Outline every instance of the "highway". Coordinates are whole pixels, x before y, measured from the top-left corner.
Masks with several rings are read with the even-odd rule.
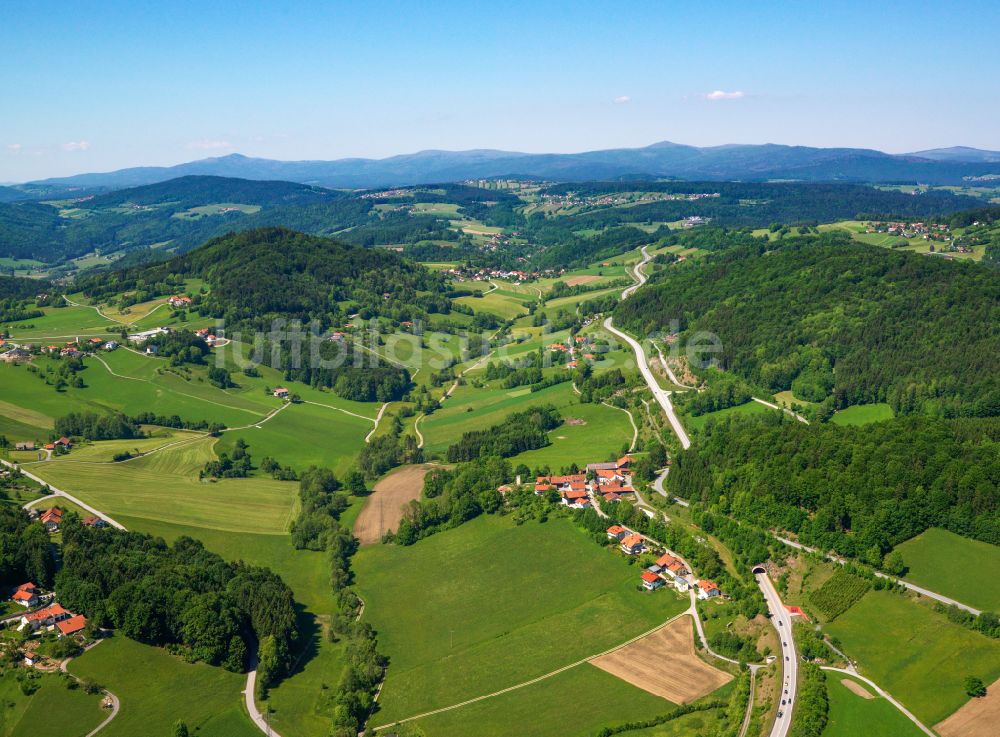
[[[783,604],[778,593],[763,568],[754,568],[754,576],[765,598],[771,617],[772,624],[777,631],[781,648],[782,683],[780,700],[778,704],[778,711],[770,733],[770,737],[787,737],[791,728],[793,708],[796,696],[798,659],[792,634],[792,617]]]

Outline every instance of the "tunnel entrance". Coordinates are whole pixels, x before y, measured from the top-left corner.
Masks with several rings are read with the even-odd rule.
[[[766,570],[763,565],[753,566],[752,572],[754,575],[758,574],[762,574],[766,573]]]

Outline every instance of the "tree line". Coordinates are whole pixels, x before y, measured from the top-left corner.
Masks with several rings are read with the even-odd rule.
[[[170,546],[161,538],[112,528],[92,529],[70,518],[63,525],[63,567],[55,578],[61,601],[68,609],[81,612],[99,626],[112,627],[128,637],[148,644],[165,647],[192,661],[202,661],[238,672],[245,668],[248,652],[259,642],[258,682],[266,689],[288,673],[298,635],[293,594],[281,578],[267,568],[225,561],[221,556],[206,550],[201,542],[182,535]]]

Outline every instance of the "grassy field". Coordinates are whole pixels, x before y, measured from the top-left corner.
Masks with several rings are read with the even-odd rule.
[[[827,672],[826,677],[830,708],[828,724],[823,733],[823,737],[857,737],[862,734],[866,737],[920,737],[923,733],[893,705],[882,697],[867,699],[854,693],[841,683],[845,675]],[[871,693],[871,688],[862,682],[854,681]]]
[[[564,424],[549,433],[553,445],[523,454],[516,459],[531,464],[549,464],[556,467],[573,462],[581,463],[594,458],[604,458],[616,454],[632,440],[632,428],[625,414],[619,410],[599,405],[580,404],[568,381],[533,393],[527,387],[478,389],[470,385],[460,386],[442,408],[421,421],[420,429],[425,438],[425,447],[428,452],[441,452],[458,440],[464,432],[483,429],[501,423],[508,414],[538,405],[552,404],[560,408],[565,417],[582,419],[587,424],[575,426]]]
[[[895,414],[889,404],[881,403],[875,404],[855,405],[835,413],[830,420],[833,424],[846,425],[862,425],[885,420],[892,419]]]
[[[603,727],[624,721],[648,718],[668,712],[675,707],[670,702],[645,692],[588,664],[584,664],[539,683],[490,699],[416,721],[417,727],[436,737],[466,737],[470,735],[494,736],[516,734],[520,737],[591,737]],[[702,725],[716,723],[715,714],[711,712],[703,718]],[[701,733],[671,731],[663,734],[684,736]],[[372,723],[382,725],[381,714],[377,714]],[[687,727],[695,726],[689,721]]]
[[[116,694],[121,699],[121,709],[117,717],[101,733],[102,737],[171,737],[176,720],[183,720],[191,732],[202,737],[253,737],[260,733],[243,711],[241,692],[245,676],[202,664],[188,664],[159,648],[149,647],[123,637],[113,637],[72,662],[70,669],[75,675],[92,678]]]
[[[623,411],[600,404],[578,404],[565,407],[563,411],[565,417],[584,422],[583,425],[566,423],[547,433],[552,444],[543,448],[516,455],[516,463],[524,463],[533,468],[548,466],[555,471],[576,462],[580,466],[589,461],[600,461],[613,457],[619,457],[630,445],[633,433],[628,417]]]
[[[962,683],[967,675],[977,675],[986,683],[992,683],[1000,674],[1000,643],[949,621],[926,606],[896,594],[871,590],[847,612],[825,627],[828,633],[840,639],[844,651],[859,662],[861,671],[898,699],[927,724],[935,724],[959,708],[967,700]]]
[[[68,689],[63,678],[55,674],[43,675],[38,682],[40,687],[33,695],[25,696],[20,690],[12,670],[8,670],[0,680],[0,701],[3,705],[0,715],[0,737],[36,737],[44,727],[45,734],[54,734],[63,737],[82,737],[99,724],[106,716],[100,705],[102,699],[95,695],[86,695],[81,688]]]
[[[932,528],[896,547],[909,569],[905,580],[931,588],[935,591],[977,608],[990,611],[1000,611],[1000,547],[969,539],[939,528]],[[975,571],[973,576],[955,575],[955,571]]]
[[[513,319],[527,314],[527,309],[524,304],[525,298],[520,295],[497,289],[481,297],[461,297],[455,300],[458,303],[470,307],[477,312],[485,312],[493,314],[503,319]]]
[[[112,465],[99,463],[76,463],[68,456],[66,460],[56,460],[32,466],[33,472],[46,481],[77,496],[113,517],[123,515],[231,532],[282,534],[288,529],[297,502],[296,483],[275,481],[269,478],[223,479],[213,483],[199,480],[198,473],[206,462],[215,458],[213,447],[216,439],[207,437],[127,462]]]
[[[64,341],[86,336],[109,336],[120,331],[122,326],[99,315],[95,309],[85,306],[67,306],[58,308],[52,307],[41,308],[45,315],[14,323],[0,324],[0,329],[9,328],[12,338],[25,341],[47,337],[55,339],[60,338]],[[107,328],[113,328],[113,333],[109,333]]]
[[[283,465],[289,465],[301,471],[312,465],[329,467],[340,475],[348,470],[364,443],[364,436],[375,426],[370,421],[347,414],[331,407],[305,403],[292,405],[261,426],[224,434],[218,443],[217,452],[230,452],[237,439],[241,438],[249,444],[251,453],[257,462],[265,455],[269,455]]]
[[[756,402],[751,401],[742,405],[731,407],[697,416],[692,416],[686,414],[682,416],[682,421],[686,429],[691,430],[701,430],[712,419],[720,419],[732,415],[744,415],[759,414],[771,411],[769,408]]]
[[[380,648],[392,659],[374,723],[379,724],[448,705],[520,683],[623,642],[684,610],[687,602],[668,590],[649,595],[636,590],[638,571],[611,552],[596,545],[564,519],[515,526],[507,518],[481,517],[456,529],[440,533],[409,548],[378,546],[363,548],[355,557],[356,584],[367,605],[365,617],[380,632]],[[604,705],[608,719],[621,712]],[[650,697],[637,691],[635,701],[640,704]]]

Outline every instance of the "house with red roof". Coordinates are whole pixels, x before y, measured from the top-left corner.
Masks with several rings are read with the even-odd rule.
[[[18,604],[25,607],[30,607],[36,605],[39,600],[39,589],[31,582],[19,585],[10,598]]]
[[[47,607],[32,612],[28,612],[22,615],[19,629],[28,626],[34,631],[42,627],[49,627],[54,625],[58,622],[68,619],[73,616],[59,604],[55,603]]]
[[[41,514],[40,519],[41,523],[46,527],[47,531],[52,532],[57,532],[60,524],[61,524],[63,512],[59,507],[52,507]]]
[[[644,539],[641,534],[632,533],[621,539],[621,548],[624,553],[631,555],[638,555],[646,551],[646,547]]]
[[[283,387],[276,387],[272,393],[274,397],[283,399],[288,398],[290,393],[288,389]]]
[[[641,575],[642,586],[646,589],[651,591],[660,588],[664,583],[663,579],[655,573],[654,573],[646,569]]]
[[[191,298],[184,295],[176,295],[178,296],[173,296],[168,299],[168,304],[173,307],[188,307],[191,303]]]
[[[33,667],[40,659],[37,653],[30,651],[25,651],[23,654],[23,661],[26,666]]]
[[[705,579],[697,581],[698,591],[698,598],[703,600],[719,596],[721,592],[717,584],[712,581]]]
[[[612,503],[620,503],[622,497],[617,493],[612,492],[608,492],[601,495],[605,502]]]
[[[58,637],[72,636],[83,631],[86,626],[86,618],[82,615],[76,615],[66,619],[56,622],[56,628],[58,633]]]
[[[620,525],[615,524],[607,529],[607,533],[608,539],[614,540],[620,542],[624,537],[630,533],[630,531]]]

